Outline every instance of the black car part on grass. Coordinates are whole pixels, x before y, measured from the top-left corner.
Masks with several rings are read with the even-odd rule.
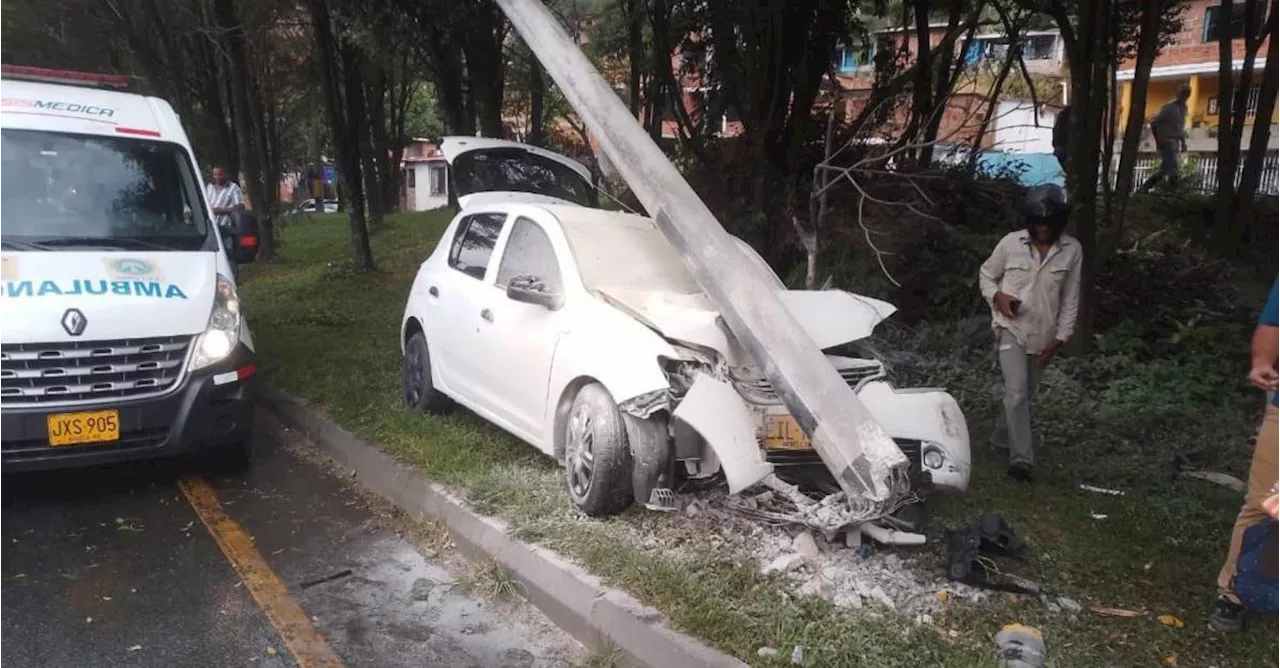
[[[1026,594],[1039,593],[1039,589],[1035,584],[1001,572],[993,557],[1002,557],[1021,560],[1025,544],[1003,517],[997,514],[987,514],[977,517],[968,529],[949,534],[947,551],[945,555],[948,579],[986,589]]]

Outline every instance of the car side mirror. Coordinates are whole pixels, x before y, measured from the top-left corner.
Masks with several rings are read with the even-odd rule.
[[[549,287],[540,277],[532,275],[522,275],[514,278],[509,282],[506,293],[509,299],[519,302],[538,305],[553,311],[558,310],[563,304],[563,295]]]
[[[256,260],[259,248],[259,221],[252,211],[240,210],[231,214],[230,236],[232,247],[228,249],[228,254],[238,264],[250,263]]]

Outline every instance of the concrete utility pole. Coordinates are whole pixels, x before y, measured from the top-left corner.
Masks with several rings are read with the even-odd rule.
[[[497,0],[498,4],[599,142],[601,147],[682,257],[688,270],[718,308],[727,325],[765,373],[860,516],[868,520],[891,509],[892,504],[908,492],[907,459],[785,307],[772,283],[758,272],[673,165],[650,138],[540,0]]]

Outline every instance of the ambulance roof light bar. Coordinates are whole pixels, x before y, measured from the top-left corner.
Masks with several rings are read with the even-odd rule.
[[[0,79],[14,80],[119,90],[129,90],[132,86],[131,77],[115,74],[91,73],[7,64],[0,64]]]

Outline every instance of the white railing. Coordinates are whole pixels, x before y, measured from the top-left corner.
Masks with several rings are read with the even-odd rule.
[[[1208,193],[1216,192],[1218,183],[1218,159],[1216,153],[1186,153],[1179,155],[1182,166],[1181,174],[1183,181],[1181,186]],[[1280,162],[1276,153],[1272,152],[1265,157],[1257,194],[1276,195],[1280,190]],[[1158,155],[1146,154],[1139,157],[1135,166],[1133,184],[1134,191],[1160,168],[1160,159]],[[1244,156],[1242,155],[1234,176],[1235,184],[1239,185],[1243,168]],[[1118,155],[1114,159],[1112,173],[1115,175],[1119,160]]]

